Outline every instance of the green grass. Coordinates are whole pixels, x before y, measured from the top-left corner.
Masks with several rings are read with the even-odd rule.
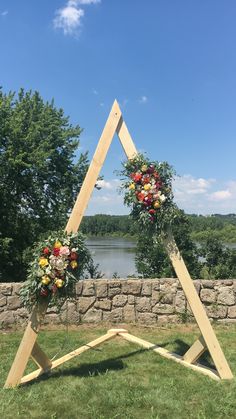
[[[113,419],[117,418],[164,419],[192,418],[197,419],[236,418],[236,380],[217,382],[205,376],[187,369],[180,365],[118,338],[103,344],[95,350],[91,350],[74,359],[57,369],[49,377],[42,377],[30,384],[13,389],[2,389],[23,332],[0,332],[0,417],[4,419],[12,418],[79,419]],[[95,328],[81,326],[74,330],[70,330],[67,337],[63,330],[45,330],[39,334],[39,343],[51,358],[62,348],[59,356],[102,335],[108,329],[99,327]],[[195,325],[179,325],[174,327],[160,328],[145,328],[129,326],[128,330],[135,335],[182,354],[199,334]],[[236,325],[214,326],[217,334],[235,376],[236,374]],[[28,371],[35,367],[30,363]]]

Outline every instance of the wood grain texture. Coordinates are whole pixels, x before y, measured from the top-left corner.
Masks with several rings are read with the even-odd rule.
[[[183,358],[183,360],[187,362],[192,363],[196,362],[202,354],[206,351],[207,347],[204,340],[202,336],[201,337],[194,342],[194,343],[187,351],[184,355]]]
[[[170,230],[164,239],[165,247],[173,266],[181,284],[193,314],[209,351],[219,375],[223,379],[232,379],[233,377],[232,373],[216,336],[200,299],[198,295],[188,271],[179,251],[172,234]]]
[[[33,310],[28,324],[25,331],[17,352],[14,360],[5,383],[5,388],[14,387],[20,384],[23,375],[34,346],[37,338],[41,322],[44,317],[46,313],[47,307],[47,303],[39,305],[36,305]]]

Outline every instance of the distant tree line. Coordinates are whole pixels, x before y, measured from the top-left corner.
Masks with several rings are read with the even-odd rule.
[[[225,243],[236,243],[236,214],[221,215],[217,214],[206,216],[192,214],[190,215],[186,215],[189,223],[190,234],[193,240],[197,242],[205,242],[208,238],[209,234],[213,237]],[[139,229],[134,223],[130,216],[126,215],[116,216],[118,215],[109,215],[99,214],[97,215],[84,217],[81,226],[81,230],[84,234],[92,236],[105,236],[109,235],[118,236],[135,236],[139,234]]]

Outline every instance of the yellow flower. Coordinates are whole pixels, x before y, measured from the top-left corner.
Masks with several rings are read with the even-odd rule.
[[[62,247],[62,246],[61,242],[57,240],[54,245],[54,248],[58,248]]]
[[[147,185],[146,183],[143,187],[145,191],[146,191],[150,190],[151,186],[151,185],[149,182]]]
[[[43,279],[41,281],[44,285],[48,285],[50,282],[50,280],[49,276],[45,275],[41,278]]]
[[[132,182],[129,186],[130,191],[131,190],[134,190],[135,188],[135,184],[133,183]]]
[[[143,172],[146,172],[148,168],[148,166],[144,164],[141,168],[142,173]]]
[[[155,209],[159,208],[161,204],[160,203],[159,201],[155,201],[153,206],[154,206]]]
[[[64,283],[65,282],[61,279],[57,278],[55,281],[55,286],[56,284],[57,288],[59,288],[63,287]]]
[[[48,260],[46,258],[42,257],[41,257],[38,263],[41,268],[43,268],[47,266],[48,264]]]
[[[70,264],[72,268],[73,269],[77,268],[78,264],[77,261],[73,260],[70,262]]]

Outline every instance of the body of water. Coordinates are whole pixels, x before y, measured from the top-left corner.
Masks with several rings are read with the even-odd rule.
[[[137,274],[135,267],[135,250],[136,242],[129,239],[122,238],[106,237],[95,237],[93,238],[89,238],[86,240],[86,244],[92,255],[95,264],[99,264],[99,270],[104,274],[104,278],[111,278],[115,272],[120,278],[125,278],[129,275]]]
[[[115,272],[119,277],[124,278],[130,275],[137,275],[135,267],[135,250],[136,242],[130,239],[123,238],[119,237],[94,237],[86,239],[86,243],[91,253],[95,264],[99,264],[99,270],[104,274],[104,278],[111,278]],[[225,246],[231,248],[236,248],[236,243],[225,243]],[[201,244],[196,244],[199,246]]]

